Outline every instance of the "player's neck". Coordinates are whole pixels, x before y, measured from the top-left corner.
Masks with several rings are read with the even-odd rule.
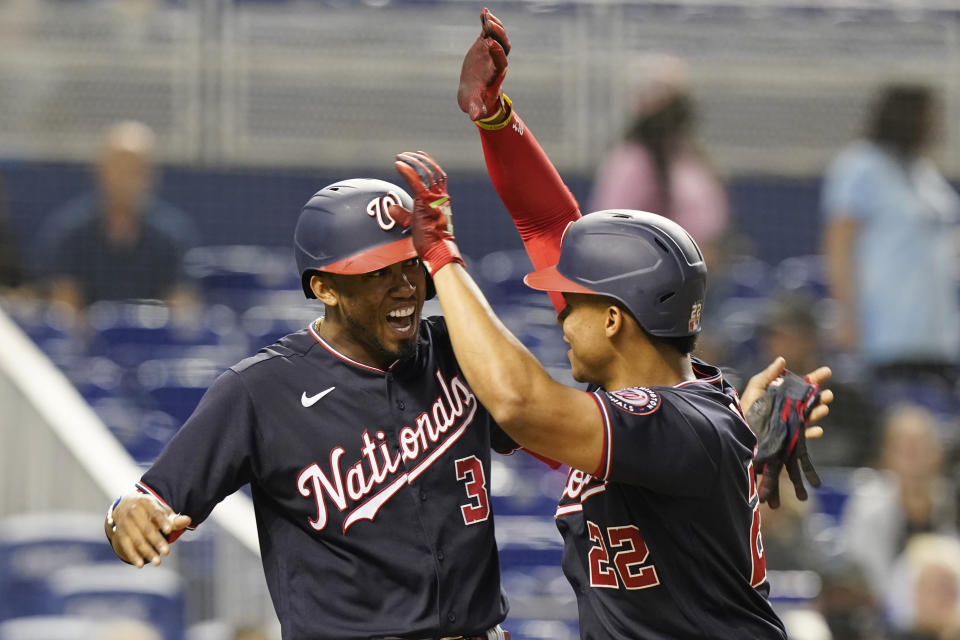
[[[668,344],[646,340],[633,340],[624,348],[619,349],[617,358],[611,363],[606,383],[601,386],[610,391],[637,386],[673,386],[682,382],[695,379],[690,356],[684,355]]]
[[[342,323],[337,321],[336,316],[329,315],[316,321],[314,326],[320,336],[334,349],[342,355],[356,362],[379,369],[387,369],[396,358],[389,358],[381,352],[376,352],[361,341],[356,339],[353,331]]]

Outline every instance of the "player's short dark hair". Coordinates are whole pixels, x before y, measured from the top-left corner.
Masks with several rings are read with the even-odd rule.
[[[688,336],[676,337],[663,337],[650,334],[626,307],[623,303],[609,296],[600,296],[609,304],[616,306],[628,316],[634,319],[637,325],[644,333],[651,342],[658,345],[666,345],[675,349],[682,355],[687,356],[691,355],[696,346],[698,334]]]
[[[689,356],[695,350],[699,333],[694,335],[679,337],[665,337],[651,336],[651,342],[665,344],[677,350],[682,356]]]

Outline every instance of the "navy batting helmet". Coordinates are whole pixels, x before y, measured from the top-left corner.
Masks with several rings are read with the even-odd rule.
[[[683,337],[698,334],[706,283],[706,267],[700,250],[690,235],[677,223],[653,213],[630,210],[607,210],[588,214],[568,226],[563,235],[558,265],[527,274],[524,280],[529,287],[541,290],[605,295],[620,301],[649,334],[662,337]]]
[[[309,286],[310,276],[316,271],[350,275],[367,273],[417,256],[409,230],[401,227],[389,216],[388,208],[392,205],[400,205],[412,211],[413,201],[409,194],[397,185],[379,179],[350,179],[331,184],[318,191],[302,208],[294,234],[294,244],[297,266],[300,273],[303,291],[308,298],[316,298]]]

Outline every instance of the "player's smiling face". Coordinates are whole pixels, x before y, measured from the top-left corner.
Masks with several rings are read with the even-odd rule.
[[[363,363],[385,368],[397,360],[413,354],[416,348],[420,316],[425,298],[426,274],[418,258],[414,258],[368,273],[350,276],[338,275],[332,278],[337,300],[335,310],[328,307],[326,323],[333,321],[338,325],[335,334],[330,335],[334,345],[346,355]]]
[[[571,346],[567,354],[571,365],[571,373],[575,381],[602,384],[605,366],[609,359],[609,343],[604,330],[604,322],[610,301],[603,296],[574,293],[562,293],[567,304],[557,317],[563,329],[563,339]]]

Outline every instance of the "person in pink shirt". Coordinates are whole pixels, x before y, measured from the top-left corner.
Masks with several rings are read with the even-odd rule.
[[[625,134],[609,153],[597,171],[588,210],[595,211],[616,208],[625,208],[656,212],[677,222],[691,234],[704,251],[709,263],[713,248],[718,245],[729,225],[729,210],[726,190],[694,137],[696,118],[687,65],[678,58],[663,56],[652,61],[646,78],[635,90],[634,114]]]

